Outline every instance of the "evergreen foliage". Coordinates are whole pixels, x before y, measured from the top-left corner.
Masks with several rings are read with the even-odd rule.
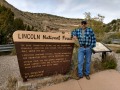
[[[31,26],[27,25],[24,24],[22,19],[18,18],[15,18],[14,20],[14,13],[11,11],[12,10],[1,5],[0,6],[0,44],[6,44],[11,42],[12,44],[12,37],[13,33],[17,30],[23,30],[27,29],[30,30],[34,28],[35,27],[29,27]]]

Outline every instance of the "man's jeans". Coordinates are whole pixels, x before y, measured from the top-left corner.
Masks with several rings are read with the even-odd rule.
[[[84,58],[85,60],[85,64],[84,73],[85,75],[89,75],[90,73],[90,67],[91,59],[92,51],[90,47],[84,48],[85,47],[80,47],[78,50],[78,73],[79,77],[82,77],[83,75],[83,70]]]

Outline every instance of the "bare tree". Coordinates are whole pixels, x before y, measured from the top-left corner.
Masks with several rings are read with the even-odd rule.
[[[91,13],[90,12],[86,12],[84,13],[85,17],[86,20],[90,20],[91,18]]]
[[[100,20],[102,23],[105,17],[106,16],[103,16],[99,14],[98,15],[99,22]]]

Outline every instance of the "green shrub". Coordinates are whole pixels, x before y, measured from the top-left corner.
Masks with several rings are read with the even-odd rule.
[[[116,52],[116,53],[120,53],[120,49],[119,48]]]
[[[115,39],[119,39],[120,37],[120,32],[116,32],[118,33],[115,33],[109,36],[108,38]]]
[[[114,39],[120,39],[120,32],[116,32],[118,33],[111,34],[106,37],[103,37],[102,43],[103,42],[107,44],[111,44],[113,42],[110,42]]]
[[[104,61],[97,59],[95,59],[95,60],[91,62],[91,73],[93,73],[105,70],[106,69],[115,69],[117,66],[117,62],[115,57],[111,55],[112,56],[106,56],[106,59]]]
[[[116,59],[112,54],[111,56],[107,56],[106,58],[102,63],[103,68],[106,69],[115,69],[117,67],[117,63]]]
[[[112,39],[110,38],[105,38],[101,41],[106,44],[111,44]]]

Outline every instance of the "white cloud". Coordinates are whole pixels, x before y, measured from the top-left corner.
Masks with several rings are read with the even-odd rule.
[[[40,13],[47,13],[61,16],[73,18],[79,18],[84,17],[83,13],[86,12],[91,12],[91,14],[93,17],[98,14],[100,14],[104,16],[105,16],[105,18],[104,22],[107,23],[111,21],[113,19],[115,19],[120,18],[120,14],[119,10],[120,6],[120,0],[28,0],[30,1],[26,0],[7,0],[8,2],[17,8],[23,11],[26,11]]]

